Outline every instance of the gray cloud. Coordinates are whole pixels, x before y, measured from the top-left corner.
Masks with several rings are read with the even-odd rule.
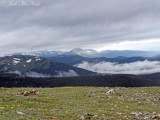
[[[50,48],[55,49],[70,49],[75,47],[90,48],[100,47],[103,45],[112,44],[116,42],[129,41],[133,41],[146,40],[156,38],[160,38],[159,34],[160,30],[160,13],[159,15],[160,7],[160,0],[140,0],[142,1],[136,0],[76,0],[42,0],[41,6],[28,6],[24,7],[20,6],[8,7],[0,7],[0,27],[1,25],[0,34],[0,50],[1,52],[13,50],[18,51],[22,50],[41,49],[46,49]]]
[[[46,78],[55,77],[53,76],[48,74],[44,74],[31,71],[24,73],[23,73],[20,71],[10,71],[9,73],[17,74],[18,75],[24,77],[29,77],[42,78]]]
[[[40,78],[44,78],[59,77],[68,77],[79,76],[74,70],[71,70],[67,71],[55,71],[58,73],[56,75],[44,74],[31,71],[23,73],[20,71],[10,71],[9,73],[17,74],[17,75],[25,77],[31,77]]]
[[[31,72],[26,72],[23,76],[31,77],[40,78],[48,78],[52,77],[52,76],[48,74],[44,74],[30,71]]]
[[[110,74],[136,74],[134,75],[143,74],[147,74],[160,72],[160,62],[158,61],[152,61],[144,60],[146,61],[141,61],[129,63],[120,64],[109,62],[92,63],[89,63],[85,61],[79,64],[75,65],[77,67],[89,70],[94,72]]]

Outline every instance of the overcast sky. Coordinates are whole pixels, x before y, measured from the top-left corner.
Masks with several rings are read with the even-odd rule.
[[[31,0],[12,0],[12,2],[18,2],[18,4],[11,4],[10,0],[5,0],[9,2],[4,4],[4,0],[0,0],[0,54],[11,51],[16,52],[32,50],[67,50],[78,47],[83,48],[92,48],[97,50],[112,49],[126,49],[149,50],[160,50],[160,0],[35,0],[40,3],[38,5]],[[27,5],[21,4],[22,1],[28,1]]]

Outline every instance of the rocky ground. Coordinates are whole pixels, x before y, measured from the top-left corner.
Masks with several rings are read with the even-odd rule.
[[[155,87],[133,88],[127,88],[115,87],[117,88],[101,87],[63,87],[59,88],[0,88],[0,119],[5,120],[160,120],[160,87]]]

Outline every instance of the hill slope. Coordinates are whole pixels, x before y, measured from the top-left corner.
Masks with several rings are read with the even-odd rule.
[[[82,69],[76,68],[72,66],[71,66],[61,63],[49,60],[50,59],[36,57],[32,56],[14,55],[16,56],[9,56],[0,58],[0,73],[12,72],[15,73],[22,75],[30,76],[35,77],[37,76],[38,77],[42,76],[43,78],[43,75],[47,77],[51,76],[64,77],[76,76],[81,75],[79,76],[91,75],[95,73]]]

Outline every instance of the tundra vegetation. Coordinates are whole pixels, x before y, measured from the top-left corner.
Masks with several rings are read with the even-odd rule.
[[[54,88],[0,88],[0,119],[3,120],[118,120],[116,119],[123,120],[160,120],[160,87],[127,87],[129,88],[121,87],[63,87],[56,87]]]

